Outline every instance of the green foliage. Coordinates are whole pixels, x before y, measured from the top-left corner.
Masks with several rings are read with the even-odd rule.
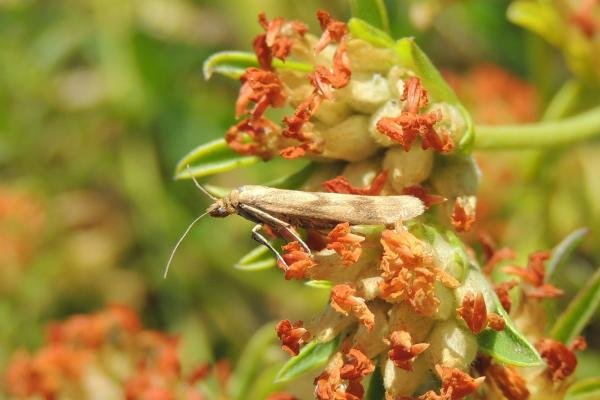
[[[600,305],[600,269],[598,269],[588,282],[579,292],[566,309],[559,317],[551,329],[551,337],[565,343],[569,343],[582,332]]]
[[[482,289],[487,303],[491,299],[493,303],[491,308],[493,312],[497,313],[505,320],[505,328],[499,332],[488,328],[477,335],[477,340],[481,351],[501,363],[511,365],[526,367],[537,366],[542,364],[543,362],[535,347],[520,333],[500,303],[495,293],[486,279],[477,267],[472,267],[467,278],[466,286]]]
[[[589,231],[587,228],[580,228],[570,234],[554,247],[550,258],[546,263],[546,281],[550,281],[557,272],[560,267],[565,264],[576,248],[579,247],[585,238]]]
[[[260,157],[250,156],[243,156],[235,152],[229,148],[224,139],[218,139],[198,146],[183,157],[177,164],[175,175],[175,179],[190,179],[193,177],[203,177],[225,172],[252,165],[260,161]]]
[[[339,337],[323,343],[314,340],[304,346],[298,355],[291,358],[278,372],[275,382],[280,383],[289,382],[306,373],[323,366],[336,351],[339,344],[340,337]]]
[[[376,368],[372,375],[370,379],[368,388],[365,394],[365,400],[380,400],[385,398],[385,392],[383,378],[380,367],[376,367]]]
[[[361,19],[373,26],[384,31],[389,32],[390,29],[389,24],[389,20],[386,7],[384,0],[348,0],[350,5],[351,12],[353,17]]]
[[[600,378],[588,378],[590,379],[581,380],[575,383],[569,387],[565,396],[565,400],[592,400],[600,398]]]

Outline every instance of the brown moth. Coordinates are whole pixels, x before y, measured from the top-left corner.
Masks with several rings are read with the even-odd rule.
[[[252,238],[268,248],[285,267],[286,264],[279,253],[259,231],[266,224],[287,240],[297,240],[310,255],[309,248],[294,229],[294,227],[309,229],[330,229],[342,222],[348,222],[352,225],[379,225],[394,226],[397,222],[410,220],[422,214],[425,208],[421,200],[415,197],[406,195],[390,196],[372,196],[334,193],[310,192],[278,189],[255,185],[246,185],[233,190],[224,198],[216,198],[194,180],[197,187],[214,201],[207,211],[192,222],[176,245],[167,263],[165,271],[166,276],[175,251],[195,223],[206,214],[216,217],[226,217],[232,214],[237,214],[257,224],[252,230]]]

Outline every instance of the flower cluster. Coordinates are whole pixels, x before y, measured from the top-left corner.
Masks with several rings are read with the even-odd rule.
[[[475,252],[464,247],[454,232],[469,232],[476,220],[476,194],[480,173],[472,157],[457,151],[469,125],[457,104],[447,104],[434,96],[440,92],[401,59],[395,48],[376,45],[357,36],[351,28],[322,11],[316,13],[322,30],[321,37],[312,36],[301,22],[258,17],[265,31],[253,41],[259,67],[248,67],[240,78],[242,84],[235,111],[240,121],[227,132],[225,140],[234,151],[267,159],[279,155],[288,159],[305,157],[313,161],[345,161],[341,174],[313,173],[301,190],[332,192],[363,196],[411,195],[420,199],[428,211],[423,220],[399,221],[391,227],[353,226],[343,220],[327,232],[314,229],[305,231],[310,252],[298,240],[285,244],[279,265],[287,279],[325,281],[331,284],[330,301],[323,312],[310,321],[280,321],[276,329],[284,351],[297,357],[308,341],[339,343],[324,369],[314,380],[316,399],[361,400],[364,396],[363,380],[380,370],[386,399],[457,400],[478,393],[501,393],[510,400],[527,399],[530,393],[544,393],[538,386],[525,384],[529,372],[506,366],[483,354],[478,338],[517,329],[505,318],[512,305],[510,293],[517,286],[524,292],[524,301],[512,310],[518,324],[525,303],[558,296],[563,292],[545,281],[543,268],[548,253],[533,254],[526,269],[508,265],[504,271],[519,278],[495,286],[496,295],[477,265]],[[573,352],[582,347],[579,340],[569,346],[530,334],[547,366],[539,379],[565,380],[573,371],[577,362]],[[509,248],[497,250],[491,240],[484,241],[484,272],[489,274],[501,264],[516,257]],[[268,113],[273,108],[290,109],[279,125]],[[439,213],[446,215],[429,226],[422,221]],[[435,381],[441,382],[436,390],[430,390]]]
[[[226,140],[230,147],[239,153],[257,155],[267,160],[277,154],[287,158],[305,157],[358,161],[371,157],[382,147],[400,145],[408,153],[418,137],[422,148],[444,153],[450,153],[464,132],[464,121],[460,120],[458,111],[448,104],[431,102],[427,91],[419,78],[409,69],[398,66],[398,58],[392,49],[377,48],[351,34],[346,24],[335,19],[325,11],[319,11],[317,15],[323,34],[318,38],[308,33],[305,25],[297,21],[286,21],[280,18],[269,20],[262,13],[258,19],[265,32],[255,38],[254,45],[259,67],[248,67],[240,79],[242,84],[236,106],[236,116],[241,120],[227,131]],[[292,68],[276,69],[272,65],[275,58],[284,61],[289,60],[309,66],[313,72],[296,71]],[[266,116],[267,109],[287,107],[292,110],[279,125]]]
[[[149,399],[158,400],[203,400],[211,398],[198,385],[212,375],[225,394],[230,374],[230,364],[224,360],[215,364],[201,363],[187,372],[182,369],[178,337],[143,329],[136,313],[129,308],[115,305],[94,314],[72,316],[64,322],[50,324],[47,332],[46,345],[33,354],[23,351],[14,354],[5,374],[5,385],[9,394],[19,399],[40,398],[48,399],[77,398],[105,398],[135,400]],[[269,400],[295,400],[292,396],[282,392],[270,395]]]

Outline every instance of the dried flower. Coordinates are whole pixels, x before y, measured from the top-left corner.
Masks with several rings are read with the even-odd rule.
[[[412,363],[415,358],[429,347],[429,343],[412,344],[412,339],[410,333],[400,330],[391,333],[386,340],[390,348],[388,355],[389,359],[393,361],[395,366],[408,371],[412,371]]]
[[[541,356],[547,363],[547,371],[553,381],[562,381],[569,377],[574,372],[577,365],[577,359],[574,353],[575,350],[585,348],[584,341],[580,338],[576,339],[571,347],[555,340],[546,338],[541,340],[536,343],[536,346]]]
[[[331,306],[337,311],[347,316],[351,311],[368,330],[372,330],[374,323],[374,316],[367,306],[364,299],[355,295],[356,291],[351,286],[344,284],[333,286],[331,293]]]
[[[271,71],[250,67],[245,72],[240,79],[242,83],[236,105],[236,118],[239,118],[248,112],[250,112],[253,119],[257,119],[263,116],[266,109],[270,106],[276,108],[285,106],[287,98],[283,85],[277,74]],[[254,102],[255,106],[251,111],[247,110],[250,102]]]
[[[332,249],[340,255],[343,264],[347,265],[355,263],[359,258],[362,251],[361,244],[365,239],[363,236],[352,234],[349,223],[345,222],[337,225],[328,235],[328,240],[327,249]]]
[[[284,254],[282,256],[287,265],[287,270],[284,265],[279,264],[280,268],[285,270],[285,279],[289,280],[292,279],[303,279],[307,277],[308,271],[316,265],[316,264],[298,241],[293,241],[282,247]]]
[[[471,196],[466,196],[464,197],[458,197],[455,201],[453,211],[451,215],[451,222],[455,230],[459,232],[465,232],[470,230],[472,226],[475,221],[475,205],[471,200],[470,202]]]
[[[433,194],[429,194],[426,189],[422,186],[418,185],[413,186],[405,187],[402,192],[405,195],[410,195],[418,198],[422,201],[427,209],[433,205],[440,204],[448,200],[442,196],[437,195]]]
[[[550,253],[546,251],[541,252],[535,252],[529,256],[528,264],[526,268],[522,268],[514,266],[509,266],[504,268],[504,271],[509,274],[520,276],[523,282],[531,286],[531,288],[526,289],[525,293],[528,297],[535,298],[552,298],[562,296],[564,292],[553,285],[545,282],[545,261],[549,259]]]
[[[308,331],[304,328],[302,321],[298,321],[292,324],[289,320],[282,320],[277,324],[276,329],[277,336],[278,336],[282,343],[282,349],[293,356],[298,355],[300,347],[309,337]]]
[[[440,113],[436,112],[430,112],[419,114],[420,110],[427,106],[429,103],[428,95],[419,78],[415,77],[411,77],[405,83],[404,90],[401,98],[405,103],[402,113],[399,117],[384,117],[377,122],[377,129],[394,141],[403,146],[406,151],[409,151],[417,137],[421,137],[423,149],[433,149],[439,152],[447,153],[453,150],[454,144],[448,132],[443,132],[441,138],[435,128],[435,124],[440,121],[442,117]]]
[[[363,188],[358,188],[352,185],[348,179],[342,176],[338,176],[335,178],[325,181],[322,185],[327,192],[328,192],[363,195],[379,195],[387,181],[388,175],[388,170],[383,170],[374,178],[370,185]]]
[[[505,325],[503,318],[499,314],[491,313],[488,316],[484,297],[481,292],[474,294],[471,290],[465,293],[462,302],[462,307],[458,308],[457,312],[465,322],[473,334],[478,334],[489,325],[493,330],[503,330]]]

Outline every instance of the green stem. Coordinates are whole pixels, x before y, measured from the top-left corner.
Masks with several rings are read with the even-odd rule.
[[[549,121],[531,124],[498,126],[476,126],[475,149],[496,149],[550,147],[570,144],[577,141],[600,135],[600,105],[572,117],[557,121]]]

